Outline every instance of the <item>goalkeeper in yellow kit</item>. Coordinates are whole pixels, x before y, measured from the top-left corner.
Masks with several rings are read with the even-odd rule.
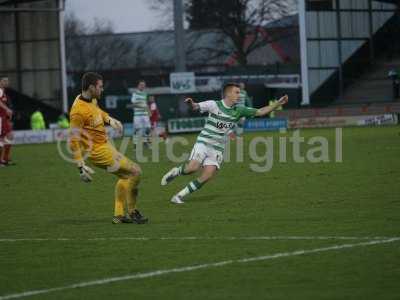
[[[85,182],[91,182],[94,171],[84,163],[87,156],[92,164],[107,171],[119,177],[115,189],[115,205],[114,216],[112,220],[112,224],[127,223],[132,223],[143,224],[148,222],[147,218],[140,214],[136,207],[141,170],[139,166],[117,151],[107,140],[105,125],[109,125],[118,131],[122,131],[122,124],[117,120],[111,117],[105,112],[99,108],[96,100],[100,98],[103,91],[103,81],[102,76],[96,73],[89,72],[84,74],[82,78],[82,93],[76,97],[70,112],[70,128],[71,132],[70,141],[70,147],[72,151],[74,159],[79,169],[81,179]]]

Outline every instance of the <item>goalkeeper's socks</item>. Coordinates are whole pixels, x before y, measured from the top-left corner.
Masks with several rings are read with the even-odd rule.
[[[203,183],[196,179],[196,180],[191,181],[188,185],[177,194],[179,197],[183,198],[188,195],[196,191],[202,187],[204,183]]]

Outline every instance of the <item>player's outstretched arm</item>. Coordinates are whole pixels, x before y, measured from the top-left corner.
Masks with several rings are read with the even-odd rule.
[[[198,103],[194,102],[192,98],[187,98],[183,101],[186,103],[190,105],[193,111],[194,110],[198,110],[200,109],[200,105]]]
[[[268,114],[279,107],[286,104],[288,101],[288,96],[286,95],[282,97],[278,100],[278,101],[271,105],[266,106],[261,108],[257,110],[256,115],[257,116],[264,116]]]

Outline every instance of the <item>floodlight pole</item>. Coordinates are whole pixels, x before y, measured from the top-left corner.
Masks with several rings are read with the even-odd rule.
[[[61,87],[62,105],[62,109],[63,113],[67,113],[68,112],[68,108],[67,85],[67,79],[66,62],[65,39],[64,16],[64,14],[65,0],[59,0],[59,31],[60,51],[60,55]]]
[[[300,41],[301,63],[301,70],[302,92],[302,97],[301,106],[305,106],[310,104],[309,79],[308,67],[307,46],[306,22],[306,9],[305,0],[299,0],[298,4],[299,6],[299,27]]]
[[[174,23],[175,45],[175,68],[176,72],[184,72],[186,69],[185,45],[185,40],[183,22],[183,7],[182,0],[174,0]]]
[[[343,59],[342,40],[343,42],[342,36],[341,9],[340,2],[339,0],[336,4],[335,12],[337,27],[336,25],[337,35],[337,40],[338,62],[338,76],[339,80],[338,84],[339,92],[338,98],[339,100],[343,99],[344,85],[343,63]]]

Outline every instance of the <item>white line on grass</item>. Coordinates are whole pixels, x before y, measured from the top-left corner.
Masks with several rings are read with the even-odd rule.
[[[400,238],[395,236],[394,237],[372,236],[338,236],[261,236],[239,237],[206,237],[208,236],[201,237],[197,237],[193,236],[191,237],[105,237],[83,238],[14,238],[0,238],[0,242],[41,242],[64,241],[130,241],[128,240],[137,241],[146,241],[169,240],[215,240],[380,240],[387,239]]]
[[[379,244],[391,243],[400,240],[399,236],[398,238],[394,238],[381,240],[376,240],[351,244],[344,244],[306,250],[299,250],[291,252],[283,252],[270,255],[246,258],[234,260],[230,260],[212,263],[203,264],[163,270],[158,270],[149,272],[132,274],[124,276],[107,278],[85,282],[78,283],[70,285],[46,289],[34,290],[18,293],[0,296],[0,300],[13,299],[37,295],[42,294],[46,294],[54,292],[73,289],[107,284],[117,282],[138,279],[155,277],[167,274],[186,272],[197,270],[234,264],[235,263],[246,263],[250,262],[270,260],[285,257],[298,256],[307,254],[352,248],[354,247],[367,246]]]

